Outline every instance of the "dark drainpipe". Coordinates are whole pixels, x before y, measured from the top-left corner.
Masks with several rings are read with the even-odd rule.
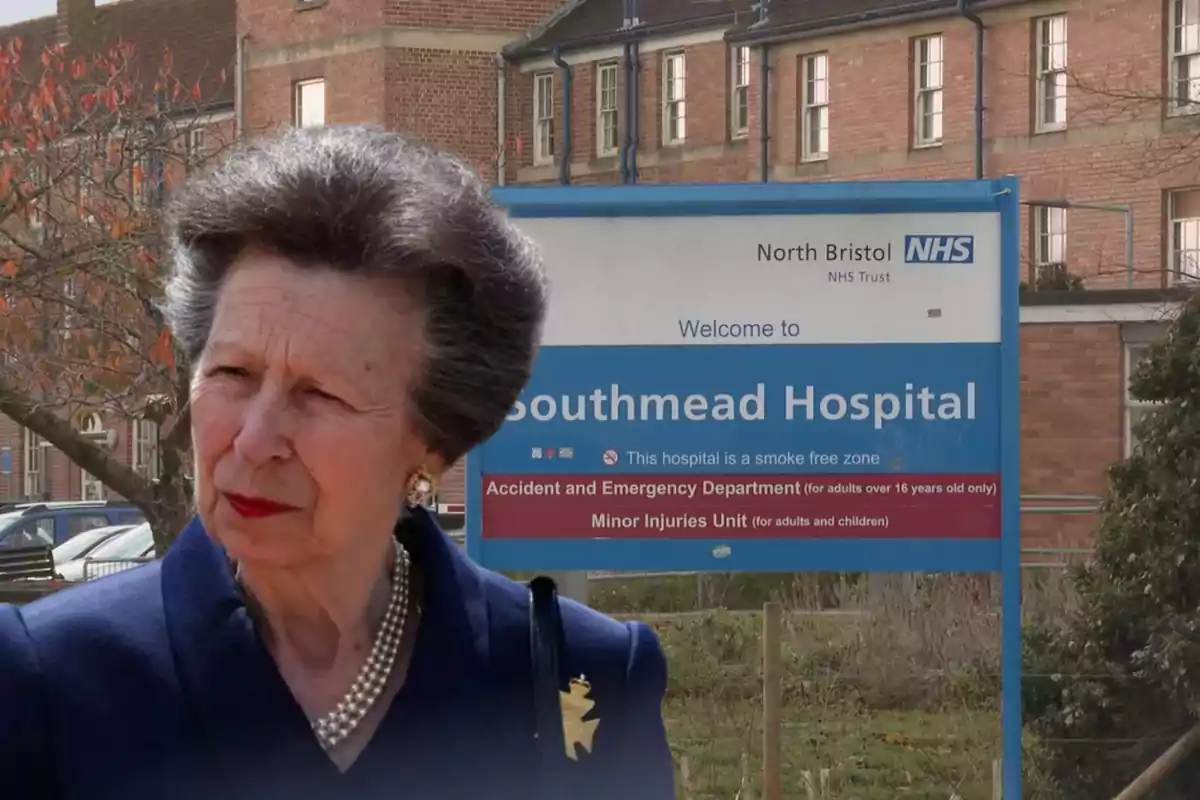
[[[631,59],[632,77],[629,94],[631,99],[629,146],[629,164],[628,177],[630,183],[637,183],[638,175],[637,161],[639,136],[640,76],[641,72],[640,57],[640,43],[635,39],[631,44]]]
[[[975,178],[980,181],[984,177],[983,154],[984,133],[983,128],[984,104],[984,47],[985,31],[984,24],[980,17],[969,9],[969,0],[957,0],[957,11],[966,19],[974,24],[976,31],[974,61],[974,89],[975,97],[974,114]]]
[[[759,81],[760,103],[760,178],[763,183],[769,182],[770,176],[770,151],[769,86],[770,66],[769,68],[770,48],[769,43],[763,42],[760,47],[760,72]],[[767,24],[769,11],[769,0],[759,0],[757,8],[758,12],[757,27]]]
[[[564,185],[569,184],[572,153],[572,103],[573,97],[572,72],[569,64],[563,60],[557,47],[553,53],[553,63],[559,68],[563,85],[563,118],[562,149],[559,165],[559,182]]]
[[[769,94],[769,77],[770,73],[769,60],[770,45],[763,43],[760,48],[761,53],[760,72],[760,172],[761,182],[769,182],[770,177]]]
[[[633,80],[633,74],[631,58],[631,44],[627,42],[623,45],[624,57],[622,68],[624,89],[623,102],[624,106],[621,112],[620,119],[619,171],[621,184],[629,183],[629,171],[631,103]]]

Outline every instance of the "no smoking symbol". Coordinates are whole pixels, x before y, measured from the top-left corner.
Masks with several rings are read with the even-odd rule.
[[[610,467],[617,465],[619,461],[619,453],[614,448],[603,451],[602,458],[603,464]]]

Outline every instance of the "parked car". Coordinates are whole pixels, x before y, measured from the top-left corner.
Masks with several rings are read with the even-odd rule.
[[[68,541],[78,534],[91,529],[121,524],[135,524],[144,521],[144,514],[130,503],[110,501],[68,501],[63,502],[21,503],[0,506],[0,548],[44,546],[54,547]]]
[[[67,541],[53,548],[54,561],[57,566],[85,556],[97,547],[120,533],[128,530],[134,526],[130,524],[120,524],[122,525],[107,526],[91,529],[78,534]]]
[[[62,580],[73,582],[89,580],[108,574],[128,569],[153,558],[155,545],[150,523],[141,523],[110,538],[83,556],[56,567],[56,571]]]

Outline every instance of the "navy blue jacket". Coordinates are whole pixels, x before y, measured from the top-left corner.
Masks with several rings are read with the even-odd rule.
[[[0,604],[0,797],[24,800],[222,800],[326,799],[497,800],[537,797],[537,771],[526,587],[476,566],[422,511],[399,529],[426,581],[422,618],[406,680],[365,751],[344,775],[327,759],[252,625],[224,553],[194,519],[162,560],[52,595],[20,608]],[[562,605],[565,675],[586,675],[595,704],[589,718],[599,718],[592,751],[564,763],[563,780],[571,799],[673,800],[673,768],[660,713],[667,668],[656,636],[643,624],[618,622],[564,598]]]

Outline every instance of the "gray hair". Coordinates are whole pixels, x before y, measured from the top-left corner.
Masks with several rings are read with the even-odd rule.
[[[485,185],[461,162],[389,132],[363,127],[331,127],[320,129],[294,129],[245,145],[214,171],[189,182],[174,199],[167,216],[174,265],[163,307],[173,334],[193,363],[206,346],[221,285],[233,261],[249,246],[265,248],[304,266],[395,278],[423,312],[424,358],[410,389],[409,403],[425,445],[452,463],[496,431],[528,381],[540,339],[546,301],[545,277],[535,248],[491,201]]]

